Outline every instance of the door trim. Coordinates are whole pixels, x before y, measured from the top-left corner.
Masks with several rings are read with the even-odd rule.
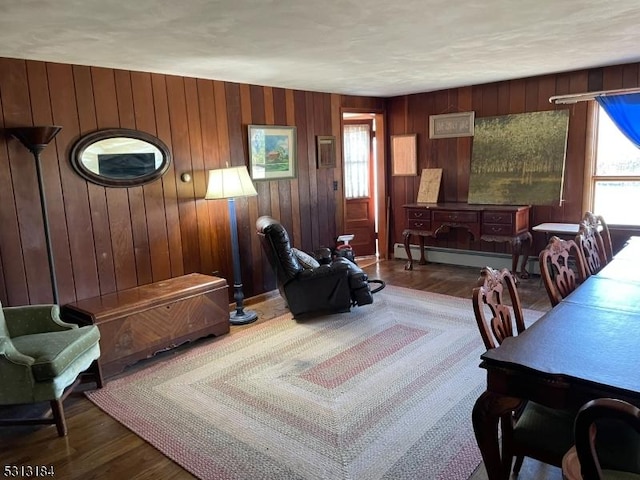
[[[342,149],[343,141],[342,137],[344,128],[344,113],[350,113],[373,114],[375,119],[376,129],[375,137],[376,147],[376,157],[375,161],[376,177],[377,181],[376,186],[376,203],[378,214],[378,243],[379,259],[385,259],[390,258],[389,243],[389,217],[387,193],[386,152],[386,130],[385,111],[381,109],[368,109],[341,107],[340,112],[340,148]],[[341,217],[340,221],[341,229],[344,229],[345,221],[346,200],[343,187],[340,191],[341,197]],[[340,158],[344,160],[344,152],[340,151]],[[342,167],[341,174],[344,174]],[[343,178],[340,183],[344,183]]]

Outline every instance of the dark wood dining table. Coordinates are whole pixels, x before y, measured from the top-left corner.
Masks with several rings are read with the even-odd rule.
[[[577,289],[518,336],[508,338],[498,347],[482,354],[480,367],[487,370],[487,389],[476,401],[472,416],[474,431],[487,471],[489,480],[509,479],[509,471],[501,460],[498,441],[498,426],[500,417],[515,409],[525,399],[559,409],[577,409],[593,398],[611,397],[625,400],[640,407],[640,240],[635,238],[599,273],[590,277]]]

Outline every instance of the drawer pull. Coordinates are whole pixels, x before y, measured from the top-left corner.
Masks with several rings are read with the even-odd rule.
[[[492,217],[493,221],[499,221],[504,217],[500,216],[494,216]]]
[[[424,224],[420,222],[418,222],[414,224],[416,227],[422,227]]]
[[[494,232],[498,232],[502,230],[500,227],[492,227],[492,231]]]
[[[456,215],[450,215],[447,217],[451,220],[457,220],[458,218],[458,216]]]

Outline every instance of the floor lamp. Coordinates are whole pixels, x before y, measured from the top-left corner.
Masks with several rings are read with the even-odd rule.
[[[58,289],[56,279],[53,252],[50,235],[49,223],[40,158],[40,154],[47,145],[51,142],[61,129],[63,127],[57,126],[36,126],[32,127],[26,127],[8,128],[7,131],[16,138],[33,154],[35,161],[40,200],[43,219],[44,230],[53,296],[53,303],[58,304],[59,300]]]
[[[244,296],[242,287],[237,222],[235,203],[235,198],[251,196],[256,196],[257,192],[251,180],[246,167],[231,167],[209,171],[208,185],[205,199],[228,199],[232,247],[234,283],[234,298],[236,302],[236,311],[230,315],[230,324],[235,325],[242,325],[257,321],[256,311],[244,310],[243,305]]]

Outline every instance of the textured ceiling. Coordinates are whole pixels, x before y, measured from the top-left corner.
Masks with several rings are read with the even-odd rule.
[[[136,0],[0,0],[0,56],[109,67],[313,91],[387,97],[593,67],[640,61],[640,5],[637,0],[482,0],[466,1],[444,0]]]

